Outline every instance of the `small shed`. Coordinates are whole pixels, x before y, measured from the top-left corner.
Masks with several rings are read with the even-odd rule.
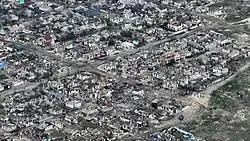
[[[44,40],[47,41],[47,42],[52,40],[52,37],[50,35],[46,35],[45,37],[44,35]]]
[[[89,8],[89,9],[85,11],[85,15],[90,18],[93,17],[99,17],[101,13],[101,11],[99,7],[95,7],[93,8]]]
[[[7,66],[8,64],[4,62],[0,62],[0,68],[3,68]]]
[[[25,47],[25,45],[19,44],[13,44],[12,47],[17,50],[23,50]]]

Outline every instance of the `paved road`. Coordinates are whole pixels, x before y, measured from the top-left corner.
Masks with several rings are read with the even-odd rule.
[[[172,9],[176,9],[177,12],[186,13],[188,14],[197,16],[202,18],[208,21],[211,21],[212,23],[216,23],[221,26],[221,28],[225,29],[226,28],[231,29],[233,31],[240,32],[248,34],[250,34],[250,32],[244,30],[243,26],[241,25],[233,25],[229,23],[224,20],[220,19],[210,15],[199,13],[192,11],[181,8],[178,8],[171,6],[165,4],[164,7],[167,8]]]
[[[196,100],[192,98],[188,98],[184,101],[188,101],[192,102],[192,105],[188,108],[191,110],[185,110],[182,112],[176,115],[175,118],[174,118],[163,123],[159,126],[157,126],[153,127],[146,131],[139,133],[139,132],[134,134],[133,137],[128,138],[124,139],[120,139],[123,140],[139,139],[143,137],[148,137],[149,134],[155,132],[160,131],[167,128],[189,122],[198,117],[202,115],[207,107],[207,106],[205,103],[209,101],[205,101],[199,102],[199,99]],[[250,67],[250,63],[247,63],[242,67],[234,74],[226,79],[220,82],[213,84],[210,86],[206,88],[207,89],[201,92],[201,93],[205,95],[209,95],[213,93],[212,92],[216,90],[230,81],[236,77],[237,75],[246,70]],[[183,121],[179,121],[178,118],[179,115],[183,114],[185,118]],[[209,100],[208,98],[207,100]]]
[[[110,75],[103,72],[101,72],[95,68],[97,66],[103,63],[114,60],[115,58],[119,56],[123,57],[131,55],[136,53],[144,49],[148,49],[169,41],[182,38],[183,37],[193,34],[193,33],[203,29],[213,29],[217,27],[212,26],[210,27],[199,27],[196,29],[192,31],[190,31],[181,35],[177,35],[177,36],[172,35],[169,37],[162,40],[153,42],[141,47],[138,49],[136,49],[121,53],[117,55],[110,56],[107,60],[100,61],[96,61],[92,63],[85,63],[77,62],[69,60],[61,59],[54,55],[50,54],[46,51],[41,48],[33,46],[33,45],[21,43],[22,44],[26,46],[30,50],[34,52],[37,52],[38,54],[46,56],[52,59],[56,59],[61,61],[65,64],[81,70],[85,70],[102,76],[109,77],[110,77]],[[180,124],[184,122],[187,122],[202,114],[205,108],[202,104],[199,103],[194,101],[193,105],[195,105],[199,107],[197,111],[194,111],[194,113],[190,115],[191,114],[186,114],[191,116],[186,116],[185,120],[181,122],[179,122],[176,118],[172,120],[168,121],[162,125],[158,127],[154,127],[151,129],[143,133],[135,134],[138,136],[143,136],[153,131],[161,130],[162,129]],[[211,16],[210,16],[199,14],[192,12],[183,10],[179,10],[180,12],[184,12],[199,16],[205,19],[207,19],[216,23],[219,23],[221,26],[234,28],[235,26],[227,24],[225,22]],[[206,94],[210,94],[215,90],[229,81],[235,77],[239,72],[236,72],[238,73],[234,75],[229,77],[229,78],[218,84],[215,84],[210,87],[203,92]],[[35,84],[24,84],[26,85],[19,87],[21,88],[16,88],[16,92],[17,91],[27,88],[25,89],[32,89],[32,88],[37,86],[37,84],[33,83]],[[2,93],[0,94],[3,96],[9,95],[9,94],[13,93],[13,90],[9,90]],[[245,66],[241,69],[242,71],[249,67],[249,63],[247,66]],[[52,121],[55,117],[51,117],[47,119]],[[11,42],[14,43],[20,43],[18,42]],[[31,127],[28,128],[32,128],[32,125]],[[219,27],[218,25],[217,28]]]
[[[122,139],[120,140],[126,140],[126,141],[130,140],[148,138],[149,134],[152,133],[163,130],[164,129],[171,128],[169,127],[175,126],[191,121],[196,118],[200,115],[205,111],[205,107],[202,105],[196,102],[195,102],[189,107],[189,111],[188,109],[182,112],[177,114],[173,119],[166,121],[162,123],[158,126],[155,126],[148,130],[143,132],[137,133],[130,138]],[[181,115],[184,115],[185,119],[182,121],[181,121],[177,118]]]
[[[227,83],[236,77],[237,75],[246,70],[250,67],[250,63],[245,64],[243,67],[242,67],[235,73],[226,79],[221,81],[221,82],[216,83],[210,86],[204,91],[202,93],[206,95],[211,94],[211,93]]]
[[[17,86],[12,86],[12,87],[11,89],[0,92],[0,99],[4,98],[13,94],[16,92],[27,91],[32,90],[32,89],[37,87],[39,84],[42,84],[48,81],[43,79],[39,82],[24,82],[24,84]]]
[[[97,60],[91,63],[82,62],[78,61],[74,61],[62,58],[53,54],[48,53],[47,51],[42,48],[26,43],[19,42],[15,41],[6,41],[10,43],[21,44],[25,46],[26,46],[26,50],[30,50],[29,51],[38,53],[40,55],[45,56],[53,60],[57,60],[62,63],[68,66],[70,66],[80,71],[87,71],[97,75],[98,76],[107,77],[107,78],[111,77],[115,78],[115,76],[113,76],[96,68],[98,66],[104,63],[115,60],[118,56],[122,57],[129,56],[138,52],[141,50],[145,50],[156,46],[169,41],[179,39],[192,34],[200,30],[207,30],[215,28],[215,26],[214,25],[203,28],[205,27],[198,27],[198,28],[180,35],[171,35],[168,37],[162,40],[156,41],[143,46],[137,49],[134,49],[126,51],[116,55],[108,56],[108,58],[104,60]]]
[[[167,121],[160,126],[158,127],[153,127],[150,129],[142,133],[136,133],[130,138],[125,139],[128,140],[135,139],[138,137],[147,137],[150,133],[159,131],[163,129],[168,128],[172,126],[176,126],[190,121],[203,114],[207,105],[209,98],[207,99],[201,103],[200,104],[199,99],[197,100],[193,99],[192,102],[200,106],[199,107],[199,108],[195,110],[194,110],[192,114],[188,113],[184,115],[187,115],[184,117],[186,117],[183,121],[179,121],[179,120],[175,118],[171,120]],[[241,68],[234,74],[226,79],[220,82],[213,84],[208,87],[202,92],[201,93],[209,97],[211,93],[227,83],[237,76],[240,73],[244,71],[250,67],[250,63],[248,63]],[[224,28],[230,28],[234,30],[238,30],[242,31],[242,29],[237,25],[233,25],[229,24],[222,20],[216,18],[212,16],[202,14],[198,14],[194,12],[186,10],[181,9],[177,9],[177,11],[182,12],[183,12],[198,16],[210,21],[217,23],[221,26],[224,26]],[[166,7],[170,8],[174,8],[172,7],[166,6]]]
[[[13,94],[16,92],[25,91],[31,90],[39,85],[41,83],[34,83],[36,82],[32,83],[28,82],[26,83],[25,83],[21,85],[14,88],[14,85],[10,90],[6,90],[0,93],[0,98],[3,98]]]
[[[112,75],[102,71],[96,68],[100,65],[112,61],[114,61],[118,56],[123,57],[132,55],[140,51],[141,50],[145,50],[147,49],[156,47],[161,44],[174,40],[180,39],[184,37],[192,34],[198,31],[204,31],[212,29],[216,29],[225,28],[229,26],[231,27],[231,25],[227,25],[223,24],[224,25],[218,25],[212,24],[212,25],[204,27],[198,27],[193,30],[180,35],[176,35],[172,34],[165,38],[161,40],[152,42],[153,43],[147,43],[149,44],[139,47],[139,48],[126,51],[120,53],[115,55],[108,56],[108,58],[104,60],[95,60],[94,62],[90,63],[83,62],[79,61],[74,61],[66,59],[63,58],[47,52],[47,51],[40,47],[37,47],[31,44],[19,42],[17,41],[6,41],[10,43],[21,44],[27,47],[26,50],[30,50],[30,51],[38,53],[40,55],[45,56],[53,60],[57,60],[62,63],[68,66],[70,66],[74,68],[79,71],[87,71],[91,73],[95,74],[98,76],[106,77],[108,78],[113,77],[111,78],[116,78],[116,76],[112,76]]]
[[[67,65],[77,69],[78,70],[83,70],[87,71],[106,77],[110,77],[111,75],[100,71],[95,69],[95,67],[105,62],[114,60],[115,58],[119,56],[123,57],[131,55],[136,53],[143,49],[145,50],[154,47],[161,44],[165,42],[170,42],[168,41],[179,39],[192,34],[200,30],[207,30],[215,28],[217,28],[213,25],[205,28],[201,27],[198,27],[198,28],[180,35],[174,36],[176,35],[171,35],[167,38],[162,40],[153,42],[141,47],[138,49],[131,50],[117,55],[111,56],[106,60],[101,61],[97,61],[90,64],[89,63],[75,62],[71,60],[61,59],[56,56],[52,54],[47,53],[47,51],[42,49],[43,48],[36,47],[32,45],[16,42],[8,41],[11,43],[16,43],[24,45],[28,47],[26,49],[37,53],[41,55],[47,56],[48,58],[53,59],[59,60],[63,63]],[[40,83],[28,83],[16,88],[15,87],[15,91],[21,91],[31,89],[36,87]],[[6,96],[14,93],[14,90],[12,89],[1,93],[1,97],[5,97]],[[52,120],[53,118],[54,117],[50,117],[49,120]],[[29,129],[33,127],[34,126],[31,126],[26,129]]]

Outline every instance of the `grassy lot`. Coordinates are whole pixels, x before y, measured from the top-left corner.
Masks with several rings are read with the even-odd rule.
[[[234,4],[236,2],[232,1],[231,2],[228,0],[224,2],[218,2],[214,4],[209,5],[208,7],[210,11],[216,11],[220,9],[223,9],[225,12],[227,16],[225,18],[226,21],[229,22],[235,22],[240,21],[249,17],[249,14],[247,6],[238,5]]]
[[[239,75],[233,80],[224,86],[212,93],[210,101],[210,106],[202,116],[195,120],[189,123],[185,124],[182,128],[193,133],[196,137],[200,137],[209,141],[214,139],[223,141],[226,140],[232,141],[249,140],[250,138],[250,79],[250,70],[247,70]]]

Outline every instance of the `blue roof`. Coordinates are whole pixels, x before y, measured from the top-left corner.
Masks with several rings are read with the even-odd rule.
[[[6,63],[0,62],[0,68],[6,67],[8,64]]]
[[[101,13],[101,9],[99,7],[95,7],[93,8],[89,8],[86,10],[82,8],[76,10],[77,13],[86,15],[89,19],[90,18],[95,17],[93,16],[99,17]]]
[[[21,50],[25,48],[25,46],[21,44],[15,44],[14,48],[18,50]]]
[[[97,8],[91,8],[85,11],[86,16],[89,17],[95,17],[93,16],[99,17],[101,13],[100,8],[96,7]]]

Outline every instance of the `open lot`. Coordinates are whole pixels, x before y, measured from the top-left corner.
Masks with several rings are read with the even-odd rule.
[[[249,91],[250,85],[250,81],[249,77],[250,69],[244,72],[239,74],[236,78],[219,89],[213,92],[210,101],[209,107],[203,115],[197,119],[191,122],[184,125],[183,128],[193,133],[198,137],[200,137],[208,141],[213,140],[211,139],[235,141],[244,140],[248,140],[250,137],[249,133],[250,131],[250,115],[249,111],[250,105],[249,98],[250,94]]]

